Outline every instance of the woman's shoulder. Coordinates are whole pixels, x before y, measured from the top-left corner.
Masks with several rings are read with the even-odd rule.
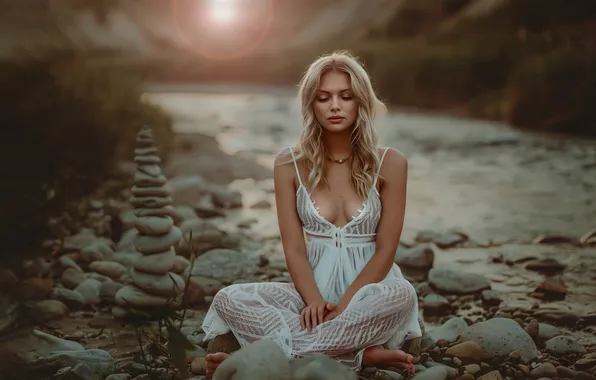
[[[378,150],[379,157],[383,159],[382,166],[385,166],[385,164],[391,165],[400,165],[407,164],[407,158],[402,152],[395,148],[391,147],[379,147]]]

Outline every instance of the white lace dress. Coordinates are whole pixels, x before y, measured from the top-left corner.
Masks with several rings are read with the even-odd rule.
[[[273,340],[279,344],[288,357],[300,357],[314,353],[324,353],[355,370],[360,370],[363,351],[368,347],[380,345],[390,349],[399,349],[408,340],[422,335],[418,321],[418,305],[415,289],[403,276],[395,263],[383,281],[362,287],[353,297],[344,312],[332,320],[322,323],[310,332],[300,326],[300,312],[306,306],[293,284],[268,282],[232,285],[222,289],[215,296],[202,325],[207,341],[231,331],[242,346],[261,339]],[[380,219],[382,206],[379,194],[374,185],[358,216],[342,227],[337,227],[320,215],[300,177],[294,155],[293,157],[300,185],[296,193],[298,211],[307,239],[307,254],[319,291],[326,301],[336,304],[375,252],[376,229]],[[375,186],[378,178],[378,172],[375,178]]]

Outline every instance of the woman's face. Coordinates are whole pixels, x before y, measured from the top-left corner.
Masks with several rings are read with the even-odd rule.
[[[356,121],[358,110],[358,106],[352,95],[350,76],[346,73],[334,71],[328,71],[321,76],[320,85],[317,91],[313,106],[315,116],[319,124],[326,130],[332,132],[339,132],[351,129]]]

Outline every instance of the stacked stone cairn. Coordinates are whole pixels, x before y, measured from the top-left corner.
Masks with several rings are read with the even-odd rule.
[[[181,294],[184,290],[184,278],[170,271],[175,263],[176,254],[175,249],[182,237],[181,230],[175,226],[170,214],[172,202],[171,193],[166,177],[162,174],[160,166],[161,160],[156,154],[158,150],[155,146],[151,129],[145,127],[137,134],[137,149],[135,149],[135,161],[137,165],[130,201],[134,208],[136,235],[134,246],[142,255],[133,262],[130,272],[132,283],[121,288],[115,295],[116,306],[111,311],[116,318],[130,318],[141,314],[152,316],[179,307]]]

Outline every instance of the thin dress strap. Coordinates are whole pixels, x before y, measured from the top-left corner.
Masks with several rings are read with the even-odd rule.
[[[388,146],[384,151],[379,162],[379,166],[374,180],[373,187],[374,188],[376,188],[376,184],[377,184],[381,169],[383,161],[387,152],[390,148]]]
[[[294,153],[293,147],[291,145],[289,148],[292,157],[292,161],[294,164],[296,172],[300,185],[300,186],[304,187],[303,183],[302,183],[300,174],[296,160]]]

